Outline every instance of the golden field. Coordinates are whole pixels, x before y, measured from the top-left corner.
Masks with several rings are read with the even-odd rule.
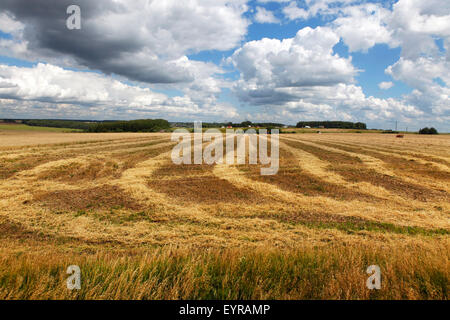
[[[173,165],[170,156],[174,144],[168,134],[92,134],[17,131],[0,133],[0,299],[449,299],[450,135],[430,136],[408,135],[399,140],[393,135],[366,133],[285,134],[280,136],[280,170],[276,176],[261,176],[257,165]],[[66,270],[69,265],[79,265],[82,273],[82,290],[71,292],[66,287]],[[382,289],[373,291],[366,289],[366,267],[379,264],[382,272]]]

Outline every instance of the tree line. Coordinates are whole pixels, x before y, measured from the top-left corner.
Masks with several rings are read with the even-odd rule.
[[[257,127],[267,127],[280,128],[285,126],[284,124],[278,123],[254,123],[250,121],[245,121],[240,123],[226,122],[202,122],[202,127],[205,128],[212,128],[229,127],[238,128]],[[175,127],[180,127],[193,128],[195,123],[191,122],[174,122],[171,124]]]
[[[103,122],[94,124],[89,127],[88,131],[91,132],[158,132],[158,131],[170,129],[170,125],[168,121],[161,119],[148,119],[144,120],[121,121],[107,122]]]
[[[335,121],[302,121],[297,123],[297,128],[311,127],[312,128],[319,128],[321,127],[329,129],[331,128],[334,129],[338,128],[339,129],[359,129],[366,130],[368,126],[364,123],[360,122],[353,123],[355,122]]]
[[[31,126],[43,127],[62,128],[73,129],[88,130],[91,124],[92,123],[82,121],[70,120],[23,120],[22,123]]]
[[[170,129],[170,125],[168,121],[161,119],[146,119],[144,120],[118,121],[88,121],[66,120],[22,120],[23,124],[31,126],[78,129],[88,132],[157,132],[163,130]]]

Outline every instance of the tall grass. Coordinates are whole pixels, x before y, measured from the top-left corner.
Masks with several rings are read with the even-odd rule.
[[[105,251],[76,257],[53,253],[34,255],[29,253],[19,256],[2,257],[0,265],[0,299],[7,299],[286,299],[448,299],[449,274],[448,251],[444,249],[426,250],[419,247],[411,247],[406,250],[360,247],[340,245],[327,247],[303,249],[279,252],[273,249],[252,251],[243,249],[206,250],[190,252],[184,249],[159,248],[146,252],[141,250],[119,254]],[[82,273],[82,290],[70,292],[66,287],[66,268],[73,264],[79,265]],[[371,291],[366,288],[367,268],[371,264],[379,265],[382,271],[382,290]]]

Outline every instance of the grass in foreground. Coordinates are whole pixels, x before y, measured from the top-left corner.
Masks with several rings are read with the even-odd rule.
[[[50,252],[44,254],[20,253],[8,257],[2,256],[0,266],[0,299],[7,299],[287,299],[448,299],[448,251],[437,248],[431,251],[418,247],[411,247],[400,249],[334,245],[329,247],[301,249],[281,252],[273,249],[252,251],[243,249],[194,251],[168,248],[129,251],[120,253],[104,251],[88,254],[81,254],[76,257]],[[379,265],[382,272],[382,289],[373,291],[366,289],[366,268],[373,263]],[[82,290],[69,291],[66,287],[66,268],[74,264],[79,265],[82,273]]]

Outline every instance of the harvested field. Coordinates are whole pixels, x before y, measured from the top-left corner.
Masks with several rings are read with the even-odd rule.
[[[169,134],[92,134],[13,131],[0,134],[0,299],[363,299],[448,299],[450,268],[450,136],[426,136],[406,135],[403,140],[391,135],[353,133],[291,134],[280,135],[280,170],[276,176],[260,176],[260,165],[174,165],[171,160],[172,143]],[[71,292],[65,287],[66,267],[76,264],[82,269],[82,290]],[[371,265],[380,265],[383,281],[381,291],[371,291],[366,288],[366,268]]]

